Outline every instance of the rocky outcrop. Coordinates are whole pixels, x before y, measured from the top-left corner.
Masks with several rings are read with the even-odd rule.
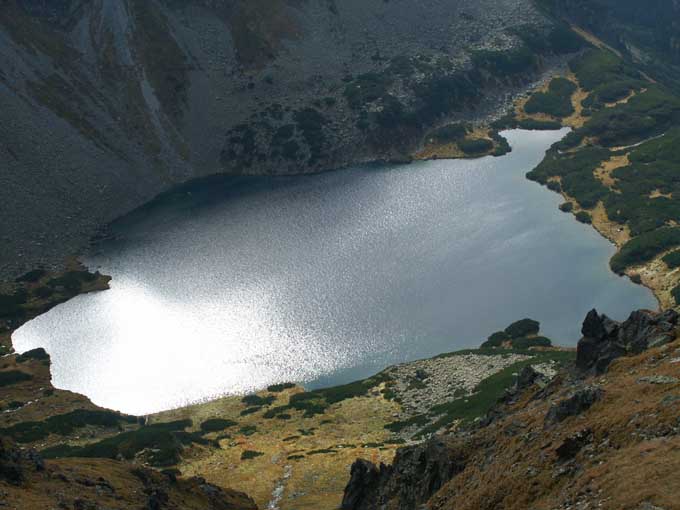
[[[546,426],[554,425],[570,417],[579,415],[590,408],[595,402],[601,398],[602,394],[602,390],[597,387],[592,387],[588,386],[577,390],[573,394],[551,406],[546,416],[545,420]]]
[[[534,369],[525,369],[519,373],[515,384],[489,414],[494,419],[485,419],[432,438],[423,445],[409,446],[399,450],[392,465],[377,467],[365,461],[356,462],[346,490],[344,508],[352,510],[380,509],[487,510],[537,508],[542,507],[559,509],[588,508],[674,508],[676,495],[671,487],[680,467],[680,457],[670,450],[680,446],[680,429],[677,418],[678,402],[677,353],[680,347],[674,332],[679,316],[674,312],[656,313],[642,310],[635,312],[624,322],[618,323],[594,311],[589,313],[583,325],[584,339],[579,343],[578,368],[571,365],[562,370],[547,384]],[[627,356],[625,363],[612,365],[612,360]],[[648,349],[661,347],[652,353]]]
[[[583,338],[578,342],[576,366],[581,370],[597,373],[603,373],[612,361],[627,354],[637,354],[649,348],[658,347],[672,341],[676,338],[676,330],[678,326],[679,314],[673,310],[669,310],[661,314],[649,311],[643,310],[633,312],[627,320],[621,323],[612,320],[606,316],[598,314],[596,310],[591,310],[584,321],[582,329]]]
[[[358,460],[352,467],[350,481],[346,488],[342,506],[343,510],[371,510],[380,508],[391,509],[414,509],[425,503],[450,479],[465,468],[466,456],[452,445],[439,438],[434,438],[421,444],[403,448],[399,450],[392,465],[377,467],[368,461]]]

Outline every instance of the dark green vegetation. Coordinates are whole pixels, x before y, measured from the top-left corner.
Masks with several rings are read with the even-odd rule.
[[[241,460],[247,460],[259,457],[264,455],[264,453],[256,451],[250,450],[246,450],[242,452],[241,456]]]
[[[610,152],[606,149],[595,147],[588,147],[579,151],[560,153],[557,148],[550,149],[541,163],[533,170],[527,174],[527,178],[546,185],[551,177],[557,176],[561,178],[561,185],[564,192],[575,199],[584,208],[594,207],[598,201],[604,198],[608,192],[607,188],[594,176],[593,170],[610,158]]]
[[[11,385],[30,380],[32,379],[32,376],[22,371],[14,370],[9,370],[0,372],[0,387],[10,386]]]
[[[0,434],[6,435],[21,443],[29,443],[45,439],[51,434],[66,436],[83,427],[90,426],[113,428],[118,428],[123,424],[133,424],[137,422],[137,417],[122,415],[112,411],[86,410],[77,410],[66,414],[51,416],[41,422],[23,422],[0,430]]]
[[[267,387],[267,391],[273,393],[279,393],[287,389],[291,389],[297,386],[293,383],[283,383],[279,384],[271,385]]]
[[[676,227],[665,227],[657,230],[642,234],[632,239],[622,247],[620,251],[611,259],[610,266],[613,271],[620,274],[628,267],[648,262],[667,250],[680,245],[680,228]]]
[[[16,362],[20,364],[33,360],[38,361],[45,362],[49,362],[50,358],[49,354],[42,348],[37,348],[16,356]]]
[[[272,395],[264,397],[261,397],[257,395],[249,395],[242,398],[242,403],[243,403],[249,406],[256,406],[260,407],[272,404],[276,399],[276,397]]]
[[[18,284],[12,293],[0,294],[0,319],[14,322],[16,327],[19,322],[25,321],[28,317],[29,313],[33,316],[43,312],[52,307],[73,297],[102,279],[100,272],[92,273],[85,271],[69,271],[57,277],[51,277],[44,270],[35,270],[17,279]]]
[[[668,254],[662,258],[663,262],[667,265],[669,269],[674,269],[680,266],[680,250],[676,250]]]
[[[461,141],[465,138],[470,130],[470,128],[463,124],[450,124],[445,126],[441,127],[430,133],[430,137],[436,142],[442,144]]]
[[[680,61],[680,52],[677,45],[678,31],[677,19],[680,14],[680,5],[672,1],[656,1],[640,2],[636,0],[538,0],[539,4],[560,19],[567,19],[571,22],[587,28],[623,53],[627,60],[637,60],[642,69],[660,81],[671,83],[678,81]]]
[[[381,373],[369,378],[339,386],[295,394],[291,396],[287,405],[277,406],[269,409],[262,415],[266,419],[272,419],[274,418],[285,419],[291,418],[289,412],[293,410],[302,411],[307,418],[319,414],[323,414],[329,406],[347,399],[364,396],[372,389],[384,382],[388,382],[388,377],[383,373]]]
[[[215,418],[213,419],[209,419],[200,424],[200,428],[204,433],[219,432],[231,427],[237,426],[237,423],[231,420],[225,419]]]
[[[576,214],[576,219],[584,223],[592,223],[592,216],[589,211],[602,201],[609,220],[628,226],[634,237],[611,262],[612,269],[621,272],[632,265],[647,262],[678,244],[673,230],[668,228],[680,219],[680,175],[677,171],[680,161],[680,99],[663,86],[646,81],[636,68],[606,50],[592,49],[571,62],[570,66],[583,88],[591,93],[583,104],[589,117],[581,128],[575,130],[551,148],[544,159],[527,177],[550,187],[551,178],[560,177],[561,191],[574,198],[583,210]],[[628,155],[628,162],[610,172],[614,183],[611,190],[595,176],[594,171],[614,156]],[[566,205],[561,209],[571,211],[570,207]],[[626,97],[626,102],[615,103]]]
[[[146,450],[148,454],[148,461],[151,465],[160,467],[173,465],[180,461],[180,453],[185,446],[193,443],[204,444],[213,444],[196,434],[188,433],[184,430],[191,425],[191,420],[181,420],[173,422],[156,424],[145,426],[133,431],[124,432],[117,435],[86,446],[78,447],[66,445],[61,445],[46,449],[41,453],[46,458],[71,457],[92,457],[117,459],[119,456],[130,461],[139,453]]]
[[[563,212],[568,213],[572,211],[573,209],[573,203],[571,202],[565,202],[561,204],[560,203],[559,209]]]
[[[543,113],[557,117],[568,117],[574,113],[571,97],[578,88],[573,82],[564,78],[555,78],[550,83],[547,91],[534,94],[525,105],[524,109],[526,113],[531,114]]]
[[[458,142],[459,148],[467,155],[473,155],[484,154],[490,151],[494,147],[493,142],[487,139],[465,139]]]
[[[592,218],[591,214],[585,211],[580,211],[575,214],[575,218],[580,222],[586,224],[591,224],[592,222]]]
[[[680,284],[672,289],[671,294],[674,299],[676,304],[680,305]]]
[[[550,347],[552,344],[551,340],[545,337],[537,336],[540,331],[540,322],[526,318],[513,323],[504,330],[494,333],[481,345],[481,349],[497,349],[503,347],[505,343],[513,349],[527,350],[533,347]]]
[[[531,337],[524,337],[516,338],[512,340],[511,345],[513,349],[521,349],[519,350],[529,349],[533,347],[552,347],[552,341],[546,337],[540,336],[533,336]]]
[[[540,327],[540,322],[527,318],[520,320],[515,322],[508,326],[504,331],[510,338],[517,338],[525,336],[538,334]]]

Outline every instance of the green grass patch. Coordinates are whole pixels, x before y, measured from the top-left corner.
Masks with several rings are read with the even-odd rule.
[[[347,399],[364,396],[373,388],[388,380],[387,376],[383,372],[367,379],[362,380],[343,385],[292,395],[289,401],[290,408],[296,409],[304,412],[305,417],[309,417],[319,414],[323,414],[329,406]]]

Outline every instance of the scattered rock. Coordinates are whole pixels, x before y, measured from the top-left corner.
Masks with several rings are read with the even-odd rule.
[[[593,404],[601,398],[603,391],[597,387],[586,387],[578,390],[569,397],[558,402],[550,407],[545,419],[545,425],[552,425],[563,421],[569,417],[578,415],[589,409]]]
[[[657,375],[659,376],[650,376],[642,377],[637,380],[638,383],[644,383],[660,385],[670,384],[674,384],[679,382],[678,378],[673,377],[669,376]]]
[[[591,441],[592,437],[592,431],[589,429],[585,429],[565,439],[561,445],[555,450],[557,455],[558,459],[562,461],[574,458],[585,445]]]

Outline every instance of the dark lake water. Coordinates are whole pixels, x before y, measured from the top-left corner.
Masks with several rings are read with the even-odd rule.
[[[97,404],[135,414],[150,413],[226,394],[248,392],[276,382],[293,381],[315,386],[346,382],[372,374],[388,365],[478,345],[489,334],[524,316],[540,320],[543,333],[561,344],[575,345],[584,315],[593,307],[621,320],[633,309],[658,307],[652,293],[607,270],[614,247],[593,230],[558,210],[561,198],[523,177],[541,160],[546,149],[566,133],[513,131],[506,134],[514,150],[509,156],[465,161],[436,161],[385,167],[362,167],[314,176],[207,181],[166,197],[115,224],[116,239],[104,242],[86,263],[113,276],[111,291],[77,297],[32,321],[13,334],[19,352],[43,345],[52,355],[55,386],[86,394]]]

